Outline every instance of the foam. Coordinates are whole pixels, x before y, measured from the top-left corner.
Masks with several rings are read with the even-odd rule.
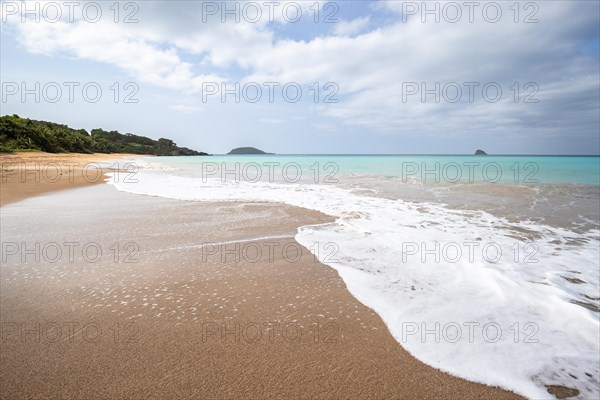
[[[532,398],[549,398],[545,385],[561,385],[578,389],[582,398],[599,398],[599,314],[580,305],[598,306],[599,281],[599,230],[592,230],[582,233],[530,222],[512,223],[480,210],[452,210],[435,203],[415,203],[361,195],[360,190],[346,189],[330,185],[226,182],[185,177],[171,171],[144,169],[137,174],[138,184],[110,181],[117,189],[131,193],[192,201],[246,201],[279,202],[315,210],[337,217],[336,223],[301,228],[295,238],[309,249],[319,248],[317,255],[321,261],[337,270],[353,295],[380,315],[396,339],[413,355],[427,364],[470,380],[503,387]],[[426,245],[473,242],[497,244],[504,255],[497,262],[489,262],[479,256],[473,260],[463,257],[454,263],[403,255],[402,244],[408,242]],[[532,263],[515,262],[513,246],[519,237],[532,237],[539,249],[535,256],[537,263]],[[438,322],[440,327],[438,342],[433,332],[422,337],[423,328],[434,330]],[[456,326],[463,328],[460,340],[454,342]],[[503,335],[493,342],[497,326]],[[327,243],[335,243],[337,250],[334,255]],[[488,341],[481,329],[487,327]],[[473,338],[469,337],[469,325],[473,330]],[[420,332],[411,335],[416,326]]]

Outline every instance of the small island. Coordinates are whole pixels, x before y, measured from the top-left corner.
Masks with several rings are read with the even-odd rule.
[[[484,151],[479,149],[477,149],[475,153],[475,155],[486,155],[488,154]]]
[[[236,148],[232,150],[227,154],[232,155],[259,155],[274,154],[272,153],[267,153],[259,149],[252,147],[239,147],[241,148]]]

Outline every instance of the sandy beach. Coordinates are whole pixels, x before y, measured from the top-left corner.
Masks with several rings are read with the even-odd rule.
[[[0,390],[3,399],[45,398],[128,399],[164,398],[243,399],[316,398],[339,399],[347,398],[506,399],[521,398],[511,392],[463,380],[421,363],[399,345],[378,315],[351,296],[336,271],[323,264],[293,239],[299,226],[330,222],[331,216],[285,205],[262,203],[196,203],[128,194],[82,178],[81,169],[74,169],[75,178],[55,183],[21,183],[18,176],[3,169],[1,223],[3,258],[0,279],[0,307],[2,338],[0,345]],[[2,155],[2,164],[24,162],[96,162],[117,157],[93,155]]]
[[[24,152],[22,153],[6,153],[0,154],[1,187],[0,192],[0,206],[12,203],[30,197],[44,193],[101,183],[106,179],[105,173],[109,171],[114,172],[125,167],[127,163],[115,163],[112,169],[106,168],[101,168],[107,161],[135,157],[140,155],[118,154],[69,154],[65,153],[55,154],[40,152]]]

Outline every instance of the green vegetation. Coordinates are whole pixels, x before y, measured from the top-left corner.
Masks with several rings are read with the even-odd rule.
[[[267,153],[263,151],[253,147],[239,147],[241,148],[236,148],[230,151],[228,154],[233,155],[244,155],[253,154],[251,155],[262,154],[264,155],[269,154],[274,154],[272,153]]]
[[[135,135],[130,133],[122,134],[116,131],[105,131],[101,129],[93,129],[90,134],[84,129],[74,129],[67,126],[51,122],[33,120],[22,118],[16,115],[10,116],[0,116],[0,152],[29,151],[42,151],[52,153],[123,153],[174,156],[208,155],[183,147],[179,147],[171,140],[163,138],[155,140],[142,136]]]

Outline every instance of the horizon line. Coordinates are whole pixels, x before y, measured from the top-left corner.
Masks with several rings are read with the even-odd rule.
[[[511,154],[510,153],[494,154],[477,155],[473,153],[276,153],[254,154],[238,154],[218,153],[210,154],[210,155],[217,156],[227,155],[228,156],[468,156],[487,157],[510,156],[532,156],[563,157],[600,157],[600,153],[596,154],[531,154],[525,153],[521,154],[517,153]]]

